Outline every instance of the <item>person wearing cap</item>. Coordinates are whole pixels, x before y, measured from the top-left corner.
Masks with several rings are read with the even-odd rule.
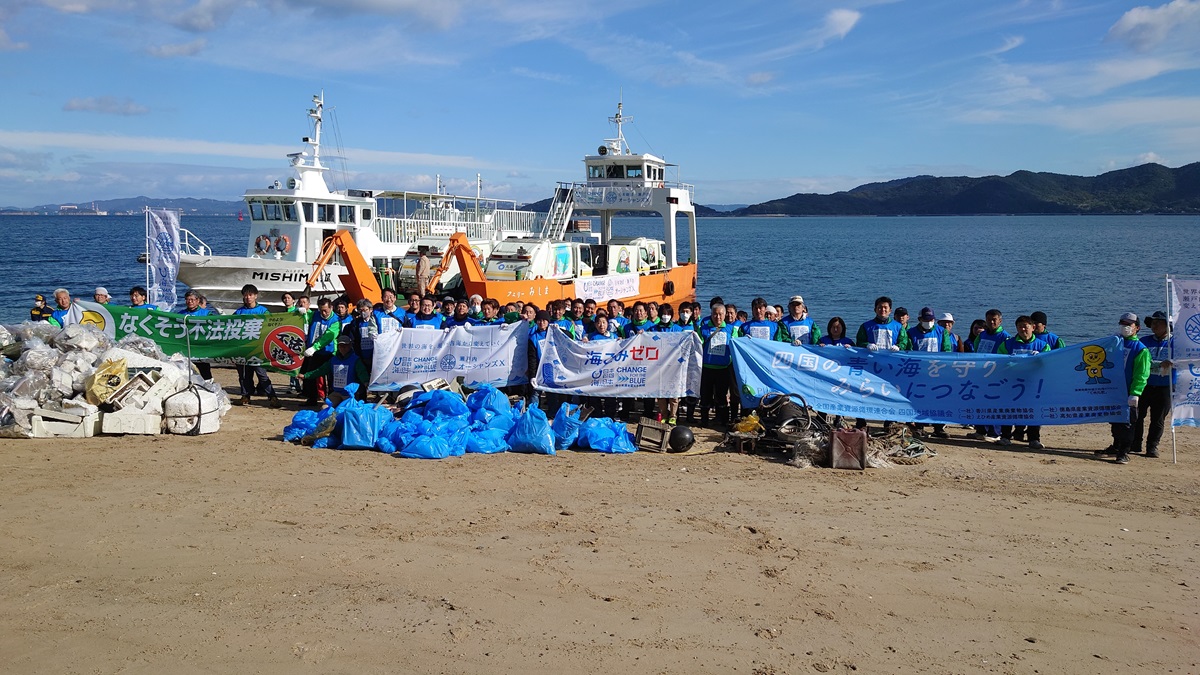
[[[281,404],[277,397],[268,374],[264,367],[260,365],[238,364],[234,366],[238,373],[241,398],[235,402],[239,405],[249,405],[252,392],[267,396],[270,408],[278,408]],[[243,305],[234,311],[234,315],[259,315],[268,313],[267,307],[257,304],[259,292],[256,286],[252,284],[245,284],[242,289]],[[254,383],[257,376],[257,387]]]
[[[102,287],[97,287],[94,292],[93,298],[96,303],[103,305],[107,305],[110,301],[110,295],[106,288]]]
[[[785,333],[780,337],[785,341],[789,341],[794,345],[817,345],[821,336],[821,331],[815,324],[812,318],[808,316],[807,308],[802,296],[796,295],[790,298],[788,306],[788,315],[780,321]]]
[[[359,384],[354,396],[362,401],[369,377],[369,369],[353,350],[353,335],[343,332],[336,337],[336,350],[331,357],[312,370],[301,373],[299,377],[307,384],[310,379],[328,377],[330,381],[329,401],[334,407],[351,396],[346,388],[349,383]]]
[[[49,321],[54,311],[48,307],[43,295],[37,294],[34,298],[34,306],[30,311],[30,321]]]
[[[66,326],[68,315],[73,310],[73,305],[69,291],[64,288],[59,288],[55,290],[53,295],[56,303],[56,308],[52,311],[48,322],[61,328]]]
[[[907,330],[911,351],[936,352],[954,352],[954,344],[949,334],[943,327],[937,324],[935,312],[929,307],[925,307],[920,310],[918,317],[918,323]],[[950,438],[945,429],[945,424],[933,424],[933,436],[940,438]],[[925,425],[914,424],[910,427],[915,431],[921,431]]]
[[[440,329],[444,327],[445,315],[434,312],[434,298],[431,296],[427,296],[421,299],[419,312],[411,313],[406,316],[404,326],[408,328],[431,329]],[[450,303],[451,311],[453,308],[453,300],[450,298]]]
[[[448,295],[443,297],[438,309],[443,318],[443,321],[453,315],[457,304],[453,296]]]
[[[946,312],[941,314],[937,319],[937,323],[946,333],[950,337],[953,347],[952,352],[961,352],[965,351],[965,347],[963,341],[953,332],[953,328],[955,321],[951,313]]]
[[[1157,311],[1144,321],[1152,333],[1139,339],[1150,354],[1150,373],[1145,387],[1138,401],[1138,415],[1130,452],[1141,453],[1146,417],[1150,418],[1149,430],[1145,432],[1145,457],[1157,459],[1159,443],[1172,412],[1172,385],[1176,375],[1171,359],[1173,351],[1173,338],[1170,331],[1170,322],[1165,312]]]
[[[1124,356],[1124,375],[1127,393],[1127,422],[1111,423],[1112,444],[1107,448],[1096,452],[1097,456],[1115,454],[1115,464],[1127,464],[1134,441],[1133,435],[1136,422],[1140,396],[1143,392],[1148,380],[1151,368],[1151,353],[1137,337],[1140,327],[1138,315],[1129,311],[1119,317],[1118,335],[1121,339]]]
[[[1060,349],[1066,346],[1065,341],[1060,337],[1047,329],[1047,315],[1043,312],[1039,310],[1029,314],[1035,326],[1034,335],[1044,340],[1049,346],[1051,350]]]
[[[147,303],[147,292],[145,288],[141,286],[134,286],[129,290],[130,308],[137,309],[155,309],[155,307]]]
[[[1015,320],[1016,335],[1008,337],[997,349],[996,353],[1017,356],[1030,356],[1050,351],[1050,345],[1043,339],[1035,335],[1035,322],[1030,316],[1022,315]],[[1040,426],[1034,425],[1002,425],[998,443],[1003,446],[1010,446],[1014,439],[1027,439],[1029,447],[1033,449],[1041,449],[1045,447],[1040,440]],[[1015,436],[1016,429],[1023,433],[1019,438]]]
[[[907,332],[909,328],[909,313],[907,309],[903,307],[897,307],[893,314],[893,319],[899,323],[900,323],[904,331]]]
[[[457,300],[455,304],[453,314],[444,320],[443,325],[444,328],[451,328],[455,327],[473,325],[474,320],[469,311],[469,301],[465,298]]]

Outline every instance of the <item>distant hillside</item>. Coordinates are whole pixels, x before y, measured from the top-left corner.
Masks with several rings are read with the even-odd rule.
[[[186,215],[234,215],[245,208],[243,201],[224,201],[192,198],[154,199],[143,196],[138,197],[95,201],[95,211],[106,211],[111,215],[126,213],[141,213],[144,207],[179,209]],[[4,207],[1,211],[16,211],[53,214],[59,213],[61,206],[75,206],[82,211],[91,211],[93,202],[89,201],[75,204],[69,203],[40,205],[27,209],[12,207]]]
[[[524,205],[517,207],[521,210],[543,213],[548,212],[553,198],[549,198]],[[698,204],[694,204],[695,209],[698,217],[728,215],[714,209]],[[631,212],[619,212],[617,215],[624,217],[638,217],[642,216],[653,217],[661,217],[657,213],[649,212]]]
[[[1200,213],[1200,166],[1200,162],[1173,169],[1152,163],[1090,177],[1019,171],[1008,176],[964,177],[919,176],[860,186],[848,191],[831,194],[799,194],[750,206],[731,212],[732,216],[777,215],[926,215],[1013,214],[1045,214]]]

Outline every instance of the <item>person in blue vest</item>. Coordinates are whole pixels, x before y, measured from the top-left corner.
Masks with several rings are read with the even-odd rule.
[[[821,336],[817,342],[818,346],[830,346],[855,347],[855,341],[847,337],[846,333],[847,329],[844,320],[839,316],[835,316],[831,318],[827,324],[826,334]]]
[[[343,329],[354,319],[354,315],[350,312],[350,303],[348,298],[344,295],[336,298],[333,302],[333,310],[338,319]]]
[[[934,311],[929,307],[923,307],[918,314],[918,322],[907,330],[908,339],[911,351],[936,352],[954,352],[954,344],[950,336],[942,326],[938,325]],[[933,424],[933,435],[938,438],[950,438],[945,429],[945,424]],[[917,433],[924,429],[924,424],[914,424],[910,427]]]
[[[632,310],[632,319],[623,326],[623,337],[628,338],[634,335],[646,332],[652,332],[656,324],[650,320],[648,305],[644,302],[638,301],[634,303]]]
[[[1136,453],[1141,452],[1146,417],[1150,418],[1149,428],[1145,435],[1145,456],[1150,459],[1159,457],[1158,447],[1166,425],[1172,414],[1172,385],[1176,375],[1172,361],[1173,343],[1168,316],[1163,311],[1157,311],[1145,319],[1145,324],[1151,329],[1151,334],[1140,338],[1150,355],[1150,371],[1146,385],[1138,399],[1138,415],[1130,452]]]
[[[1044,340],[1049,346],[1051,350],[1061,349],[1066,346],[1065,341],[1060,337],[1047,329],[1047,315],[1041,311],[1034,311],[1030,316],[1035,325],[1034,335]]]
[[[701,322],[699,333],[702,340],[702,361],[700,403],[700,424],[707,425],[710,419],[709,413],[715,406],[717,426],[726,426],[731,422],[730,412],[736,417],[740,404],[732,365],[731,344],[738,329],[726,322],[727,309],[723,303],[714,301],[710,306],[711,315]]]
[[[624,316],[624,303],[616,299],[610,299],[606,304],[610,327],[618,336],[625,336],[624,329],[630,320]]]
[[[369,372],[373,363],[374,343],[379,334],[372,303],[369,299],[363,298],[356,303],[356,310],[350,323],[342,329],[341,334],[350,336],[353,351],[362,362]]]
[[[51,324],[61,328],[66,326],[67,318],[72,309],[73,305],[69,291],[64,288],[59,288],[54,291],[53,295],[56,305],[56,309],[52,310],[48,319]]]
[[[537,374],[544,345],[548,338],[551,319],[549,312],[542,310],[536,310],[533,325],[528,332],[527,375],[530,381],[530,391],[531,401],[536,401],[540,394],[532,385]],[[545,406],[543,410],[549,411],[551,405],[558,402],[558,396],[547,391],[543,396]]]
[[[566,316],[567,300],[551,300],[547,306],[547,310],[550,316],[551,324],[558,326],[573,339],[577,340],[581,340],[583,336],[576,331],[576,323]]]
[[[734,303],[723,303],[725,308],[725,322],[730,325],[736,328],[740,327],[744,321],[739,316],[739,311]]]
[[[591,321],[592,328],[587,335],[587,342],[602,342],[620,339],[611,328],[607,316],[603,313],[594,316]],[[599,416],[616,419],[618,406],[616,398],[611,396],[601,396],[597,397],[588,397],[588,404],[595,410],[599,411]]]
[[[778,341],[782,332],[780,324],[767,318],[767,303],[763,298],[757,297],[751,303],[751,319],[738,327],[738,335],[758,339],[773,341]]]
[[[658,307],[659,321],[651,330],[658,333],[673,333],[684,332],[686,328],[675,323],[675,314],[673,306],[667,302]],[[680,402],[679,398],[656,398],[657,412],[656,420],[674,426],[677,422],[677,416]]]
[[[579,340],[583,340],[587,333],[587,328],[584,316],[585,305],[584,300],[578,298],[568,301],[564,299],[565,307],[564,317],[573,323],[575,334]]]
[[[303,372],[300,376],[303,381],[325,377],[329,378],[330,384],[327,398],[334,407],[351,396],[346,388],[349,383],[359,384],[354,396],[362,401],[369,378],[369,370],[353,350],[353,337],[346,332],[336,338],[336,350],[331,357],[312,370]]]
[[[341,331],[341,322],[333,311],[331,299],[322,297],[318,300],[316,313],[310,319],[302,368],[302,372],[311,372],[316,370],[333,356],[335,348],[335,341]],[[313,377],[303,380],[303,390],[306,398],[305,405],[311,407],[320,405],[322,379]],[[324,393],[327,393],[327,387],[323,387]]]
[[[443,314],[436,313],[434,307],[434,298],[431,296],[427,296],[421,299],[420,309],[416,314],[408,314],[405,320],[404,326],[408,328],[427,329],[443,329],[445,318]]]
[[[403,327],[409,314],[405,309],[400,307],[396,304],[397,296],[396,291],[390,288],[384,288],[381,295],[382,301],[381,306],[373,310],[373,317],[379,334],[394,330],[398,330]]]
[[[478,319],[473,320],[473,325],[482,326],[489,326],[502,325],[506,323],[504,318],[500,314],[500,304],[496,299],[492,298],[483,299],[482,306],[482,316]]]
[[[454,311],[449,318],[445,319],[442,325],[443,328],[451,328],[455,327],[473,325],[474,321],[470,314],[468,300],[464,298],[456,301]]]
[[[964,343],[953,331],[955,320],[952,314],[947,312],[940,315],[937,321],[938,326],[940,326],[950,338],[953,346],[952,352],[965,352]]]
[[[1137,418],[1137,411],[1141,396],[1149,379],[1152,358],[1150,350],[1136,337],[1140,327],[1139,317],[1134,312],[1126,312],[1119,317],[1118,326],[1118,335],[1122,340],[1124,381],[1126,385],[1128,421],[1111,425],[1112,444],[1103,450],[1095,451],[1097,456],[1115,454],[1115,464],[1125,464],[1129,463],[1129,453],[1133,448],[1134,440],[1133,436]]]
[[[892,299],[887,296],[881,296],[876,299],[874,304],[875,316],[861,325],[856,334],[856,345],[872,351],[894,351],[908,350],[910,346],[908,336],[902,325],[892,318]],[[864,430],[867,426],[867,419],[861,417],[856,420],[856,428]],[[884,429],[890,429],[892,421],[884,421]]]
[[[975,338],[986,330],[986,323],[981,319],[976,319],[971,322],[968,334],[962,341],[962,351],[968,353],[974,353]]]
[[[1050,351],[1051,347],[1047,342],[1035,334],[1035,322],[1031,316],[1022,315],[1018,317],[1015,323],[1016,329],[1016,335],[1008,338],[999,345],[996,353],[1017,356],[1030,356]],[[1019,427],[1023,429],[1030,449],[1041,449],[1045,447],[1040,440],[1040,426],[1034,425]],[[1003,446],[1011,445],[1015,436],[1015,425],[1001,425],[999,444]]]
[[[251,394],[267,395],[270,408],[277,408],[281,405],[267,372],[263,366],[259,365],[240,364],[235,366],[238,375],[241,397],[238,405],[248,405],[251,400]],[[257,303],[259,293],[257,287],[252,284],[246,284],[242,288],[243,305],[234,311],[234,315],[261,315],[269,313],[267,308]],[[257,386],[254,382],[257,377]]]
[[[802,296],[796,295],[790,298],[788,306],[788,314],[780,322],[785,330],[784,341],[790,340],[793,345],[817,345],[821,337],[821,331],[809,315],[806,305]]]
[[[130,303],[130,307],[134,309],[155,309],[154,306],[147,304],[147,292],[145,288],[141,286],[133,286],[129,292]]]
[[[971,352],[987,354],[997,353],[1000,345],[1011,336],[1002,326],[1003,318],[1000,310],[994,308],[988,310],[985,315],[984,329],[974,336],[971,345]],[[997,442],[1000,438],[1000,429],[995,425],[976,425],[974,433],[966,435],[969,438]]]
[[[200,296],[196,291],[189,289],[184,295],[184,309],[179,313],[186,317],[205,317],[210,315],[210,311],[206,308],[200,306]],[[206,361],[193,361],[194,364],[201,377],[207,380],[213,379],[210,364]]]

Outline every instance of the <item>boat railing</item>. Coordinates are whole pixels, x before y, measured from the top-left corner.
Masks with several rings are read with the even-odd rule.
[[[519,236],[535,232],[539,224],[539,214],[534,212],[503,210],[495,210],[488,214],[489,218],[476,219],[474,213],[464,211],[457,220],[377,217],[371,226],[382,243],[409,243],[419,238],[432,237],[448,237],[457,232],[464,232],[470,240],[497,240],[512,236]]]
[[[212,256],[212,249],[202,240],[187,229],[180,227],[180,252],[187,255],[208,256]]]
[[[662,182],[649,186],[599,186],[576,182],[573,197],[574,205],[578,208],[588,209],[589,208],[598,209],[618,207],[650,209],[654,202],[654,190],[664,188],[687,190],[690,202],[694,196],[694,185],[675,182]]]

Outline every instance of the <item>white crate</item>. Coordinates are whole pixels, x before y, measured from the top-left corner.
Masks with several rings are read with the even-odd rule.
[[[102,413],[101,418],[101,432],[105,434],[130,434],[157,435],[161,433],[162,421],[161,415],[147,414],[130,410],[124,410],[111,413]]]
[[[66,437],[71,438],[86,438],[93,437],[99,430],[100,415],[96,414],[85,415],[79,422],[67,422],[49,419],[36,415],[31,418],[31,437],[36,438]]]

